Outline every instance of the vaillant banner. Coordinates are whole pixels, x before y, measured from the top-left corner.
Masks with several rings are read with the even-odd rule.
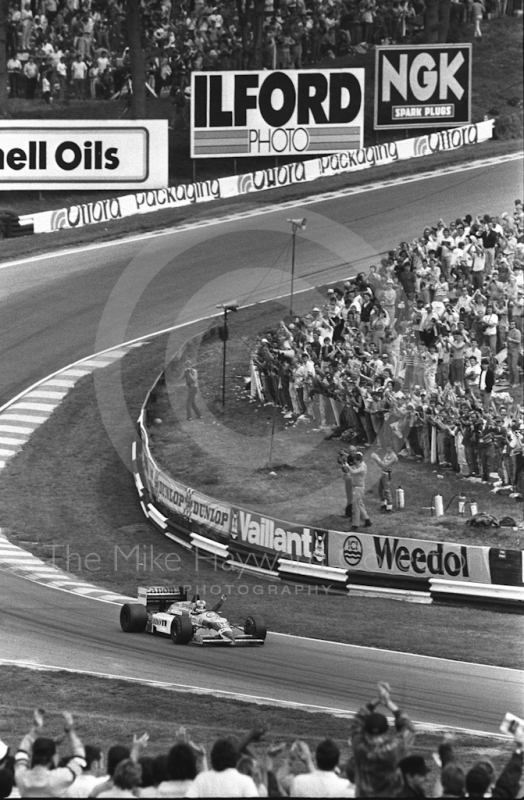
[[[233,72],[192,72],[191,99],[191,157],[211,158],[251,156],[320,154],[361,148],[363,144],[364,68],[354,69],[330,69]]]
[[[168,137],[167,120],[117,121],[56,121],[0,120],[0,190],[47,189],[161,189],[168,185]]]
[[[375,73],[374,129],[415,128],[441,128],[445,126],[463,126],[471,121],[471,88],[472,44],[393,46],[380,46],[376,48]]]

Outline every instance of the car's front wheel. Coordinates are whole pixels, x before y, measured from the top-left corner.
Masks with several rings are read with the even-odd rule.
[[[170,632],[173,643],[179,645],[184,645],[190,642],[193,637],[193,626],[189,617],[190,616],[175,616],[173,619]]]
[[[145,631],[148,620],[148,615],[146,607],[141,604],[124,604],[121,609],[120,616],[120,621],[121,627],[124,632],[141,632]]]
[[[244,633],[257,639],[265,640],[267,635],[267,629],[265,621],[263,617],[258,615],[253,615],[246,618],[244,625]]]

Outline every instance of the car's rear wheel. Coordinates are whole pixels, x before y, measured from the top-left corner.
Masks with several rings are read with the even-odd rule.
[[[265,621],[263,617],[258,615],[253,615],[246,618],[244,625],[244,633],[253,637],[253,638],[265,640],[267,635],[267,629]]]
[[[124,632],[141,632],[145,631],[148,619],[148,615],[146,607],[140,604],[124,604],[121,609],[120,616],[120,621],[121,627]]]
[[[171,627],[171,637],[174,644],[180,645],[184,645],[190,642],[193,637],[193,626],[189,616],[184,615],[182,616],[174,616]]]

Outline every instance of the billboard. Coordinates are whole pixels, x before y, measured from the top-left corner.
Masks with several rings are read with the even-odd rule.
[[[465,125],[471,121],[471,82],[472,48],[471,44],[392,46],[380,46],[376,48],[375,75],[374,128],[381,129],[437,127]]]
[[[484,583],[491,583],[491,577],[489,559],[489,547],[459,545],[451,543],[358,533],[359,534],[329,531],[329,566],[349,570],[393,576],[408,576],[425,580],[432,578],[441,578]]]
[[[191,88],[191,157],[196,158],[212,158],[252,156],[290,156],[327,153],[361,148],[363,143],[364,69],[333,69],[225,72],[193,72]]]
[[[0,190],[47,189],[158,189],[168,186],[168,137],[167,120],[127,121],[100,120],[95,122],[46,120],[44,124],[33,121],[0,121]]]
[[[237,507],[232,507],[230,521],[230,547],[237,545],[248,550],[266,554],[276,559],[283,558],[321,565],[327,565],[327,557],[328,531],[293,523],[281,521],[256,512],[250,511]]]

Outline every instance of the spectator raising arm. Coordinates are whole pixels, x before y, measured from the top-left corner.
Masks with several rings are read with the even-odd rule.
[[[15,758],[15,776],[17,787],[22,797],[48,796],[53,797],[60,796],[74,781],[82,772],[85,765],[84,752],[84,746],[75,731],[72,715],[67,711],[63,713],[64,723],[64,730],[67,735],[72,755],[65,767],[55,768],[56,743],[54,739],[39,736],[44,724],[44,712],[39,709],[34,712],[33,726],[27,735],[23,738]]]
[[[379,698],[363,706],[350,723],[350,742],[352,746],[355,760],[357,796],[364,797],[394,797],[403,789],[403,780],[399,763],[409,752],[415,737],[414,726],[410,720],[391,699],[389,684],[379,683]],[[376,712],[376,708],[382,704],[393,714],[395,721],[395,733],[390,730],[387,718],[382,714]]]

